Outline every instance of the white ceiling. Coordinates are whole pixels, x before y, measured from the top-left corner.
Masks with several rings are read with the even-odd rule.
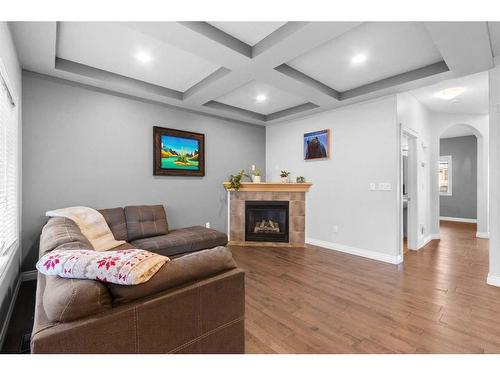
[[[454,125],[446,130],[441,136],[440,138],[450,138],[474,135],[473,131],[471,130],[470,126],[464,125]]]
[[[432,111],[448,113],[469,114],[487,114],[489,110],[488,72],[482,72],[471,75],[444,81],[437,84],[415,90],[411,92],[419,101]],[[439,92],[443,90],[456,87],[463,87],[465,91],[453,100],[447,100],[434,96]]]
[[[481,22],[409,22],[405,23],[321,22],[236,22],[112,22],[106,23],[9,22],[23,69],[37,73],[139,98],[167,104],[212,115],[259,125],[268,125],[375,98],[424,87],[450,79],[490,69],[493,65],[493,55],[500,58],[498,46],[500,31],[496,24]],[[356,51],[366,53],[368,60],[362,65],[352,67],[349,60]],[[140,50],[151,54],[152,61],[140,64],[134,55]],[[256,91],[268,90],[269,102],[255,103]]]
[[[494,56],[500,56],[500,22],[488,22],[488,25],[493,52]]]
[[[257,81],[253,81],[221,97],[216,99],[216,101],[225,104],[240,108],[261,114],[266,115],[303,104],[307,102],[304,98],[301,98],[271,86],[265,83]],[[260,103],[255,99],[259,95],[265,95],[268,99]]]
[[[285,24],[287,22],[238,22],[234,21],[232,22],[207,22],[210,24],[245,43],[251,46],[253,46]]]
[[[316,48],[289,62],[288,65],[338,91],[344,91],[416,69],[441,61],[442,57],[429,35],[423,23],[415,22],[368,22],[345,34],[321,46]],[[366,62],[358,65],[352,63],[351,58],[358,54],[364,54],[367,58]]]
[[[153,84],[184,92],[217,70],[220,66],[212,62],[135,30],[114,22],[60,22],[58,32],[57,57],[83,64]],[[143,63],[134,58],[138,52],[144,52],[151,56],[151,62]]]

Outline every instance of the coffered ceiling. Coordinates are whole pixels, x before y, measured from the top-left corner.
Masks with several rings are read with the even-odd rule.
[[[497,23],[474,22],[169,22],[11,22],[11,27],[21,63],[25,70],[77,82],[107,90],[217,116],[259,125],[267,125],[390,94],[414,89],[491,68],[500,53],[500,28]]]

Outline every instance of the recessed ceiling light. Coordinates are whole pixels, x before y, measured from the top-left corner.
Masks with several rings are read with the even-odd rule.
[[[136,59],[140,61],[140,62],[147,63],[151,61],[152,59],[151,55],[143,51],[140,51],[135,55]]]
[[[465,88],[461,87],[457,87],[453,88],[449,88],[438,92],[433,95],[436,97],[445,100],[450,100],[455,98],[461,94],[465,91]]]
[[[359,64],[365,62],[367,58],[366,55],[362,54],[357,54],[352,57],[351,62],[354,64]]]
[[[257,95],[255,99],[256,99],[257,102],[263,102],[267,100],[267,96],[263,94],[258,94],[260,95]]]

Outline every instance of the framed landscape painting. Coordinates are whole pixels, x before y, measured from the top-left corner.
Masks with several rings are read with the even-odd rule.
[[[307,133],[304,134],[304,160],[310,160],[325,159],[329,158],[330,146],[330,130],[328,129]]]
[[[204,134],[166,128],[158,127],[154,127],[153,131],[154,135],[153,145],[154,153],[154,175],[171,176],[205,176],[204,143]]]

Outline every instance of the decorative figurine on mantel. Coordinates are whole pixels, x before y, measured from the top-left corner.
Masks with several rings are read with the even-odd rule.
[[[262,173],[260,169],[254,165],[252,165],[251,170],[251,178],[253,183],[261,183],[261,173]]]
[[[296,182],[299,183],[305,183],[306,181],[305,177],[301,176],[297,176],[299,177],[296,177]]]

